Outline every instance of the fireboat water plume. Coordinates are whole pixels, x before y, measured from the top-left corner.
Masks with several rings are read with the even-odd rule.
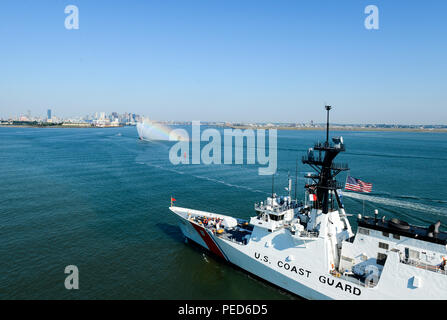
[[[141,122],[137,123],[136,127],[140,139],[146,141],[189,141],[188,137],[186,136],[179,129],[178,131],[160,123],[146,119]]]

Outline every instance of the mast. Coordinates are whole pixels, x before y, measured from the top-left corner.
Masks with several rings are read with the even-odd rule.
[[[317,198],[316,202],[314,202],[314,208],[321,209],[324,214],[327,214],[329,210],[330,196],[330,191],[333,191],[339,208],[343,208],[336,189],[342,189],[342,186],[335,178],[340,172],[348,170],[348,165],[343,163],[334,163],[333,161],[340,152],[345,151],[345,148],[342,137],[336,137],[332,138],[332,144],[329,140],[329,113],[332,107],[328,105],[324,107],[327,111],[326,138],[325,143],[316,143],[313,148],[309,149],[308,154],[302,158],[302,162],[312,167],[317,172],[315,174],[307,176],[312,179],[313,183],[306,186],[309,193],[316,194]],[[318,154],[314,155],[314,151],[318,151]]]
[[[295,200],[297,200],[297,183],[298,167],[298,157],[296,160],[296,165],[295,180],[294,193],[295,191]]]
[[[332,108],[331,106],[327,105],[326,104],[325,108],[327,111],[327,118],[326,135],[326,143],[328,146],[329,142],[329,113]]]
[[[290,172],[288,172],[288,188],[287,186],[288,194],[288,195],[291,200],[291,193],[292,181],[290,177]]]

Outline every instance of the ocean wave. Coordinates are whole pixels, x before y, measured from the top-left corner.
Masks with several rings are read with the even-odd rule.
[[[260,190],[255,189],[245,186],[233,184],[224,181],[204,176],[196,175],[190,175],[192,176],[201,179],[206,180],[217,183],[225,185],[229,187],[231,187],[243,189],[250,191],[260,193],[267,194],[269,194],[265,192]]]
[[[388,192],[382,192],[384,191],[380,192],[375,192],[375,195],[383,196],[401,199],[409,199],[419,201],[424,201],[431,202],[435,203],[446,204],[447,202],[446,200],[435,199],[426,197],[421,197],[413,195],[398,195],[392,194]]]
[[[216,183],[222,184],[229,187],[243,189],[253,192],[259,193],[268,194],[267,192],[251,188],[246,186],[234,184],[229,183],[223,180],[216,179],[206,176],[201,175],[191,174],[181,171],[169,168],[163,167],[164,166],[149,163],[137,162],[137,164],[142,164],[160,169],[166,171],[172,172],[178,174],[191,176],[199,179],[204,180],[210,181]]]
[[[423,212],[428,212],[433,214],[442,216],[446,216],[447,213],[445,208],[441,208],[424,204],[407,201],[392,199],[388,198],[369,195],[347,192],[343,192],[343,197],[348,197],[359,200],[363,200],[380,204],[402,208]]]
[[[419,156],[415,155],[411,155],[405,154],[407,155],[389,154],[384,154],[364,153],[360,153],[346,152],[346,155],[361,156],[373,157],[390,158],[412,159],[433,160],[447,161],[447,158],[435,157]]]

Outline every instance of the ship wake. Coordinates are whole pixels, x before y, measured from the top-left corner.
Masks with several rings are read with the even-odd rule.
[[[446,215],[445,208],[441,208],[424,204],[407,201],[393,199],[363,194],[354,193],[350,192],[344,192],[343,195],[345,197],[349,197],[354,199],[382,204],[387,206],[391,206],[413,210],[418,211],[424,212],[428,212],[437,215],[444,216]]]

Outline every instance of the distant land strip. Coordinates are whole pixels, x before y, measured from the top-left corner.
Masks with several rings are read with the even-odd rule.
[[[447,128],[408,128],[392,127],[388,128],[384,127],[362,127],[340,126],[330,126],[330,130],[337,131],[385,131],[408,132],[436,132],[447,133]],[[301,127],[279,126],[261,126],[229,125],[225,125],[221,127],[228,127],[234,129],[239,129],[243,130],[248,129],[262,129],[269,130],[267,129],[288,130],[303,130],[307,131],[314,130],[326,130],[326,127]]]
[[[387,131],[398,132],[432,132],[447,133],[447,126],[442,125],[432,126],[412,126],[405,125],[387,126],[377,125],[379,126],[367,125],[331,125],[329,129],[337,131],[379,131],[383,132]],[[46,128],[113,128],[126,126],[123,124],[101,124],[101,125],[90,123],[77,123],[65,122],[57,123],[16,121],[8,122],[0,122],[0,127],[13,127]],[[258,129],[297,130],[302,130],[306,131],[319,130],[326,130],[326,126],[321,124],[317,124],[310,126],[298,125],[300,126],[277,124],[241,124],[206,122],[202,122],[202,125],[206,125],[223,128],[242,129],[240,130],[251,129],[255,130]],[[154,123],[161,123],[167,125],[191,125],[191,121],[154,121]]]

